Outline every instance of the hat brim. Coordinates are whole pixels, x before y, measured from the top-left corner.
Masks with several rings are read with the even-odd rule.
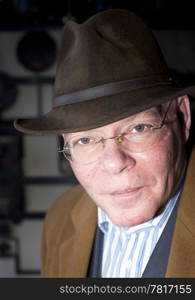
[[[44,115],[35,119],[19,119],[14,122],[14,127],[21,132],[36,135],[49,135],[76,132],[88,130],[100,127],[109,124],[145,110],[164,103],[168,101],[187,94],[193,97],[195,96],[195,86],[192,86],[184,88],[180,88],[173,86],[156,86],[158,87],[147,88],[124,92],[122,93],[77,103],[63,105],[52,109],[51,111]]]

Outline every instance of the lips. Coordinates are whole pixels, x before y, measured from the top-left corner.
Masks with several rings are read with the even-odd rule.
[[[117,190],[111,193],[110,194],[110,195],[115,196],[124,196],[128,195],[127,196],[137,192],[141,190],[143,187],[138,186],[140,187],[129,188],[122,190]]]

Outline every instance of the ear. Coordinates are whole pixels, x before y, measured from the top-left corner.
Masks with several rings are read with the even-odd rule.
[[[187,95],[183,95],[185,96],[179,97],[178,96],[177,100],[179,112],[182,116],[183,122],[183,130],[185,141],[186,142],[188,140],[190,132],[191,122],[191,113],[189,97]]]

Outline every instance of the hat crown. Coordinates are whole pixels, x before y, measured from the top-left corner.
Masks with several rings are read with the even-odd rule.
[[[161,52],[150,28],[144,23],[142,19],[132,12],[125,10],[114,9],[101,12],[92,17],[82,24],[78,24],[72,21],[67,21],[64,28],[58,60],[54,91],[54,97],[63,95],[114,82],[126,80],[131,80],[142,77],[167,73],[167,67]]]

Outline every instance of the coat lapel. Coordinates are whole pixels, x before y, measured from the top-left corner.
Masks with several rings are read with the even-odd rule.
[[[171,248],[168,265],[166,275],[166,277],[195,277],[195,151],[193,151],[188,167],[187,173],[184,186],[179,205],[176,223]]]
[[[61,245],[59,252],[59,277],[84,277],[86,276],[91,253],[96,226],[97,214],[95,205],[87,194],[85,193],[77,204],[74,208],[72,212],[71,219],[72,226],[70,226],[69,238]]]

